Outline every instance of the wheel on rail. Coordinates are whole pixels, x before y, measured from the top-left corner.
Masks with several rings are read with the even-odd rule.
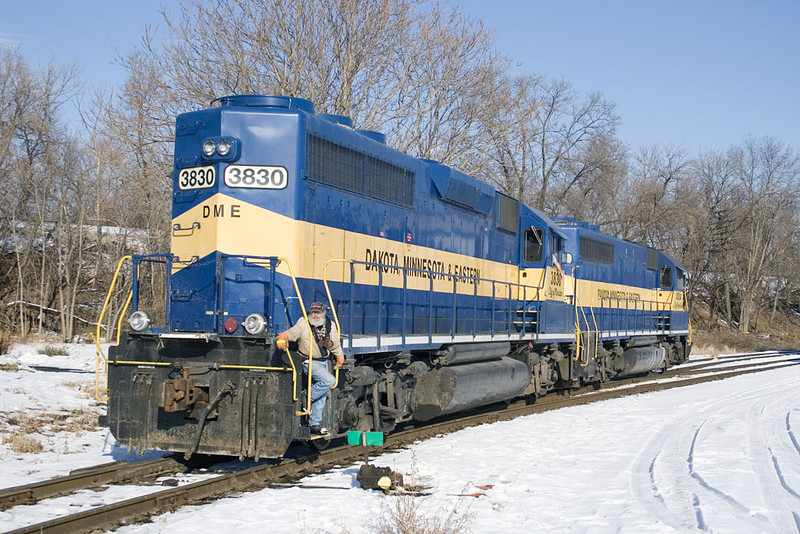
[[[331,435],[325,436],[314,436],[307,440],[305,442],[309,449],[320,451],[324,450],[328,448],[331,442]]]

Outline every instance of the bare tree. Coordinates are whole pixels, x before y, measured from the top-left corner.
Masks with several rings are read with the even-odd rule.
[[[682,196],[679,191],[681,184],[685,181],[690,161],[681,149],[671,148],[648,147],[640,149],[631,162],[628,180],[621,196],[617,198],[613,205],[617,218],[608,226],[615,227],[615,233],[624,239],[649,245],[660,249],[677,250],[676,231],[681,225],[675,223],[680,219],[681,208],[679,203]]]
[[[502,85],[510,62],[495,51],[491,34],[478,22],[465,18],[457,11],[447,13],[435,4],[428,12],[417,16],[407,40],[395,42],[395,52],[399,60],[395,68],[401,74],[392,80],[397,96],[391,106],[375,109],[370,115],[370,121],[374,127],[387,129],[388,138],[396,148],[423,158],[438,160],[471,172],[470,161],[475,153],[484,153],[486,139],[481,134],[482,125],[492,118],[498,110],[493,104]]]
[[[798,183],[800,176],[800,160],[795,152],[783,144],[769,137],[758,140],[749,137],[733,151],[734,179],[742,194],[743,205],[746,210],[742,227],[737,236],[738,242],[735,270],[735,284],[740,294],[740,305],[739,327],[742,332],[749,332],[755,308],[758,304],[757,296],[765,277],[776,263],[784,261],[786,253],[798,230],[796,213],[798,197]]]
[[[486,117],[481,126],[483,134],[486,138],[486,148],[482,158],[478,158],[479,175],[512,197],[525,201],[533,197],[533,190],[536,186],[536,140],[541,134],[538,122],[533,119],[539,111],[539,104],[536,87],[543,82],[540,77],[533,76],[504,80],[495,93],[491,107],[492,113]]]
[[[537,208],[552,213],[564,212],[562,205],[566,197],[601,165],[599,161],[591,158],[599,153],[592,150],[600,138],[612,139],[619,120],[615,113],[615,105],[596,92],[583,97],[565,80],[548,80],[534,75],[514,80],[497,92],[498,99],[491,108],[492,114],[484,125],[488,136],[487,151],[496,166],[485,179],[500,186],[504,191]]]
[[[606,135],[599,135],[593,137],[564,167],[569,170],[564,175],[571,178],[560,186],[560,195],[554,199],[553,213],[557,215],[568,215],[580,220],[589,222],[605,228],[613,224],[616,218],[617,204],[625,195],[624,191],[629,164],[627,148],[614,137]]]
[[[731,269],[731,255],[734,249],[733,236],[742,220],[737,211],[740,204],[737,200],[738,193],[734,185],[732,162],[728,154],[714,150],[702,152],[692,160],[687,170],[686,178],[679,189],[677,207],[681,215],[676,221],[683,233],[683,245],[679,255],[691,274],[689,290],[691,303],[700,297],[709,304],[709,321],[706,325],[713,328],[718,311],[722,312],[728,325],[732,328],[734,324],[730,289]]]
[[[25,209],[30,193],[27,182],[23,182],[19,167],[22,161],[21,155],[17,145],[19,131],[35,108],[34,95],[34,81],[32,73],[18,49],[2,49],[0,64],[0,172],[4,176],[0,183],[0,231],[2,231],[3,245],[4,258],[2,279],[9,281],[14,280],[13,284],[9,283],[0,288],[4,302],[20,301],[15,307],[21,331],[25,332],[25,308],[19,297],[25,290],[23,274],[24,266],[29,263],[31,244],[18,236],[19,231],[18,222],[20,217],[25,218]]]
[[[128,72],[128,76],[118,91],[107,95],[98,94],[94,97],[91,110],[85,114],[84,121],[91,133],[93,159],[105,197],[103,202],[98,202],[98,220],[120,229],[139,228],[149,233],[151,250],[164,249],[168,243],[172,183],[170,176],[173,164],[172,158],[175,115],[179,109],[175,102],[175,96],[165,84],[162,67],[149,52],[152,36],[148,34],[142,40],[143,50],[137,50],[117,60]]]
[[[53,59],[38,71],[31,70],[15,49],[6,49],[2,52],[4,66],[0,74],[0,84],[4,89],[0,104],[0,138],[4,150],[0,162],[4,176],[0,211],[2,218],[3,241],[8,244],[11,254],[3,254],[4,271],[14,278],[13,300],[18,320],[19,332],[23,335],[28,331],[29,319],[35,318],[40,332],[44,329],[45,310],[52,310],[64,273],[63,267],[58,260],[59,213],[62,203],[59,193],[61,184],[73,176],[74,146],[70,144],[69,136],[59,119],[60,108],[74,97],[78,89],[76,66],[57,64]],[[8,292],[12,286],[3,284],[2,292]],[[56,312],[62,315],[69,312],[60,307]]]
[[[93,239],[98,251],[93,257],[92,279],[102,288],[107,288],[114,274],[117,259],[129,254],[139,254],[165,251],[169,249],[171,188],[173,117],[166,117],[153,95],[158,93],[159,76],[154,64],[141,54],[135,53],[120,60],[132,74],[117,94],[95,95],[92,107],[83,116],[90,140],[87,150],[96,186],[93,202],[96,206]],[[154,303],[150,310],[164,308],[163,278],[167,273],[161,272],[157,278],[141,285],[141,300]],[[113,335],[116,322],[127,297],[127,293],[118,291],[113,295],[105,316],[106,336]],[[121,275],[120,286],[130,278],[129,264]]]
[[[615,104],[605,100],[600,93],[590,93],[586,99],[580,99],[570,84],[562,80],[545,85],[539,116],[541,135],[538,141],[541,188],[537,205],[541,210],[547,208],[549,190],[551,183],[559,179],[574,184],[573,178],[568,172],[568,164],[576,156],[576,152],[597,135],[613,135],[619,120],[615,113]]]

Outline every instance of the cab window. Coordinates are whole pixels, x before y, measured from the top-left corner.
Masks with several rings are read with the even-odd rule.
[[[562,237],[551,231],[548,233],[552,243],[552,257],[553,265],[559,266],[562,259],[563,253],[564,245]]]
[[[525,230],[523,238],[524,240],[523,261],[526,263],[538,263],[542,261],[543,255],[543,233],[542,229],[532,227]]]
[[[668,266],[662,266],[659,272],[659,287],[663,289],[670,289],[672,286],[672,268]]]
[[[687,279],[687,275],[685,271],[678,269],[677,274],[678,274],[677,279],[677,291],[683,291],[688,286]]]

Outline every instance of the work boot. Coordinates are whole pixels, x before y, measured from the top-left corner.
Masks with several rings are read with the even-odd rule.
[[[311,434],[314,435],[318,435],[322,436],[330,434],[329,433],[328,429],[318,424],[314,425],[311,425],[309,428]]]

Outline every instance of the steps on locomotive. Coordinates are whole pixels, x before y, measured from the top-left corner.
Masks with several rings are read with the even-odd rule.
[[[526,332],[537,332],[539,321],[539,310],[531,310],[517,309],[515,317],[513,323],[512,323],[517,332],[524,330]]]

